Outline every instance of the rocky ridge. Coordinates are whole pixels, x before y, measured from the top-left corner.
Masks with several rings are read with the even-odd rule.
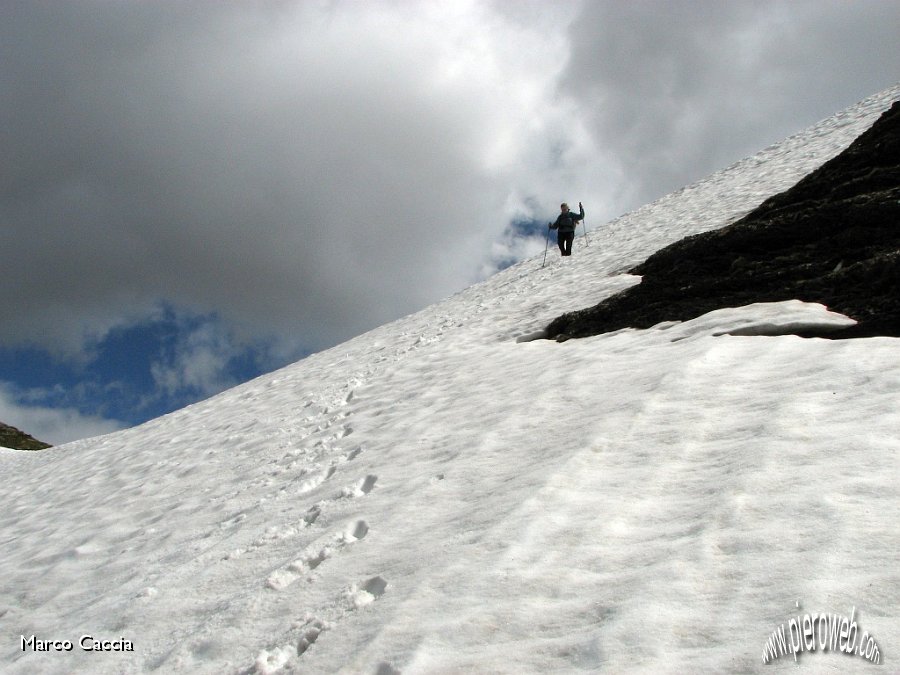
[[[629,327],[646,329],[665,321],[685,321],[720,308],[795,299],[822,304],[857,321],[857,325],[830,333],[826,337],[843,338],[883,335],[900,337],[900,100],[840,154],[784,192],[770,198],[745,217],[721,229],[689,237],[658,251],[629,272],[642,277],[642,282],[589,308],[558,316],[547,326],[548,338],[585,337]]]
[[[40,441],[14,427],[0,423],[0,447],[18,450],[39,450],[51,447],[51,445]]]

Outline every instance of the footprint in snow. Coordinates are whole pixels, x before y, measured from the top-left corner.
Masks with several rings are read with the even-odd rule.
[[[382,576],[375,576],[366,581],[360,586],[355,584],[345,591],[345,598],[352,604],[351,609],[358,608],[368,605],[380,598],[385,592],[388,586],[388,582]]]
[[[304,574],[312,571],[319,567],[322,563],[347,546],[365,538],[369,531],[369,525],[363,520],[359,520],[350,524],[339,534],[335,536],[333,543],[312,552],[308,553],[284,567],[273,572],[266,580],[266,586],[274,590],[281,591],[291,585]]]
[[[233,549],[224,556],[225,560],[237,559],[245,554],[255,551],[273,542],[290,538],[296,536],[302,530],[315,523],[321,513],[320,505],[313,505],[296,524],[292,524],[268,527],[264,534],[256,539],[246,548]]]
[[[313,505],[307,512],[303,517],[303,521],[307,526],[313,524],[318,518],[321,514],[321,507],[317,505]]]
[[[314,618],[307,621],[301,629],[302,634],[297,643],[296,651],[299,656],[306,652],[316,641],[321,633],[328,628],[328,624],[318,619]]]
[[[328,479],[332,477],[336,471],[337,467],[334,463],[325,470],[315,475],[311,478],[302,481],[297,491],[300,494],[304,494],[317,488]]]
[[[332,461],[328,468],[302,481],[298,489],[298,494],[304,494],[317,488],[334,475],[337,469],[340,465],[353,460],[361,454],[362,450],[362,446],[358,446],[345,454],[338,457]]]
[[[374,576],[359,584],[353,584],[340,595],[343,602],[336,603],[322,615],[316,616],[308,612],[301,620],[294,623],[286,635],[278,641],[281,645],[262,650],[257,656],[253,666],[242,673],[267,674],[281,672],[286,668],[291,668],[291,673],[296,666],[291,661],[300,658],[316,644],[323,634],[334,629],[336,624],[350,612],[370,604],[383,596],[390,585],[382,576]],[[398,675],[399,671],[386,661],[381,661],[377,670],[378,675]],[[358,532],[361,521],[357,521],[352,528]]]
[[[286,644],[261,651],[256,659],[254,668],[245,672],[252,673],[275,673],[289,665],[292,659],[301,657],[319,640],[323,633],[334,628],[335,624],[347,611],[353,611],[374,602],[384,594],[390,584],[382,577],[377,575],[359,585],[355,584],[343,592],[344,608],[336,613],[333,622],[307,613],[302,622],[295,623],[285,640]],[[386,662],[381,662],[377,671],[379,675],[395,675],[400,672]]]
[[[370,493],[375,486],[377,480],[377,476],[371,474],[362,479],[354,486],[349,486],[344,488],[338,498],[353,498],[362,497]]]
[[[369,529],[367,523],[363,520],[358,520],[345,532],[345,539],[349,543],[360,540],[365,537]]]
[[[302,622],[295,623],[282,646],[263,650],[257,655],[254,667],[246,673],[275,673],[287,666],[294,657],[301,657],[314,645],[324,632],[334,628],[335,623],[307,613]],[[343,592],[344,608],[334,619],[340,619],[345,613],[373,603],[384,594],[388,587],[388,583],[383,577],[375,576],[361,584],[354,584]],[[395,675],[400,672],[387,663],[382,661],[378,668],[379,675]]]

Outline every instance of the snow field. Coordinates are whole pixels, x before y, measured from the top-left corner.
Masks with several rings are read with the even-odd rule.
[[[798,326],[836,326],[848,321],[817,305],[789,302],[722,310],[691,321],[564,342],[515,341],[532,335],[561,312],[584,307],[639,281],[623,272],[662,246],[688,234],[727,224],[844,148],[900,93],[896,87],[783,143],[591,233],[590,246],[579,238],[572,259],[528,260],[427,309],[205,401],[133,429],[36,453],[0,452],[0,669],[9,673],[134,672],[233,673],[456,673],[756,671],[766,638],[797,610],[848,613],[851,607],[888,656],[900,624],[897,566],[900,471],[898,340],[885,338],[836,342],[785,335]],[[43,639],[126,638],[136,646],[131,653],[23,652],[20,636]],[[871,665],[842,655],[803,654],[800,664],[820,672],[861,671]]]

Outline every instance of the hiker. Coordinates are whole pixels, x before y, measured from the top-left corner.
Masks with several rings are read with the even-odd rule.
[[[576,214],[570,211],[567,203],[561,203],[561,212],[555,222],[549,225],[550,229],[556,229],[558,233],[558,245],[562,256],[571,256],[573,240],[574,241],[577,222],[584,219],[585,215],[581,202],[579,202],[579,207],[580,213]]]

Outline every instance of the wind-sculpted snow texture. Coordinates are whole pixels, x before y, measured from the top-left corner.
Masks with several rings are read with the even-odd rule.
[[[715,672],[756,670],[766,638],[797,608],[855,614],[892,660],[890,640],[900,632],[900,587],[897,577],[900,422],[897,339],[805,340],[786,334],[798,326],[844,326],[853,322],[818,305],[794,301],[720,310],[690,321],[557,343],[533,339],[553,316],[632,286],[638,279],[623,273],[667,243],[732,222],[842,150],[899,95],[895,88],[718,174],[600,228],[567,259],[527,260],[434,306],[205,401],[136,428],[35,453],[0,451],[0,669],[5,673],[378,673]],[[800,662],[820,672],[845,672],[872,666],[842,655],[808,654]],[[134,652],[84,652],[76,645],[81,635],[130,641]],[[38,652],[21,646],[31,637],[76,642],[72,652]]]
[[[696,235],[668,246],[631,271],[643,277],[640,284],[589,309],[567,314],[552,321],[547,330],[548,336],[582,337],[627,327],[647,328],[666,320],[687,320],[718,308],[794,299],[821,303],[858,321],[854,327],[831,333],[841,338],[881,335],[900,337],[900,101],[848,148],[787,191],[772,198],[734,224],[720,230]]]

